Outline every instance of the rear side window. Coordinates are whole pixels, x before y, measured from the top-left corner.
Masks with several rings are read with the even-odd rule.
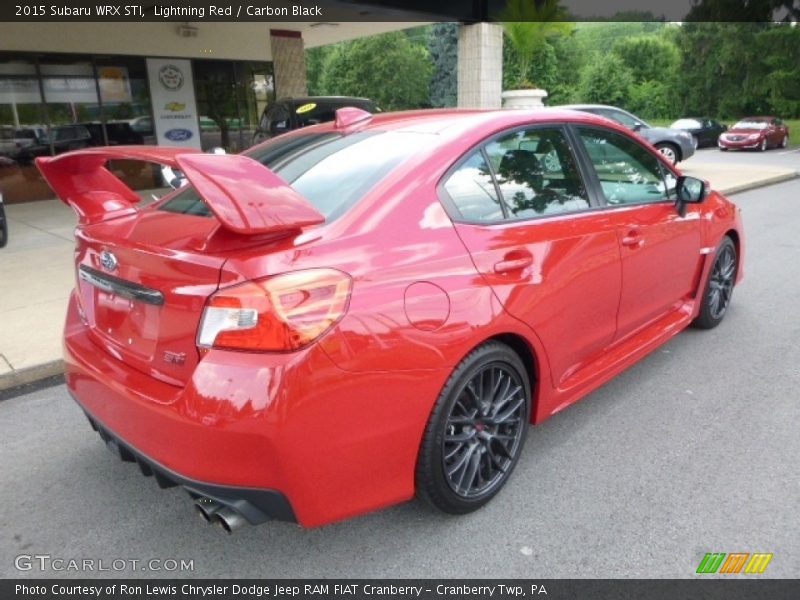
[[[584,210],[590,207],[589,199],[570,149],[561,128],[544,127],[520,131],[501,138],[489,144],[486,149],[510,218],[521,219]]]
[[[517,220],[581,211],[590,208],[590,201],[572,151],[560,126],[519,130],[500,137],[488,143],[483,149],[475,151],[450,174],[442,186],[463,220],[475,222],[490,222],[508,219]]]
[[[496,191],[491,172],[485,160],[481,151],[476,151],[453,172],[444,185],[446,191],[463,219],[470,221],[489,222],[501,220],[505,217]]]

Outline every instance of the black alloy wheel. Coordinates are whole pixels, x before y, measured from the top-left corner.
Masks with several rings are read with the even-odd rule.
[[[725,236],[719,246],[708,279],[705,289],[700,312],[694,323],[697,327],[707,329],[713,328],[721,322],[728,310],[731,300],[737,272],[737,255],[735,246],[731,238]]]
[[[417,490],[420,496],[442,511],[455,514],[471,512],[484,505],[499,491],[508,479],[520,456],[530,421],[530,386],[525,369],[516,353],[507,346],[498,342],[488,342],[470,353],[453,372],[436,403],[424,436],[417,467]]]

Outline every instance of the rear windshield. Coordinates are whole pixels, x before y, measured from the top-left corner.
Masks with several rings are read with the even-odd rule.
[[[743,120],[736,123],[733,128],[736,129],[753,129],[760,130],[768,128],[768,124],[766,121],[758,120]]]
[[[366,131],[345,135],[330,132],[277,138],[269,143],[256,147],[244,154],[260,162],[279,175],[308,200],[330,221],[340,216],[353,206],[373,187],[396,167],[417,152],[430,145],[431,134],[412,132],[395,132]],[[211,215],[210,210],[191,186],[187,187],[160,206],[161,210],[198,215]]]

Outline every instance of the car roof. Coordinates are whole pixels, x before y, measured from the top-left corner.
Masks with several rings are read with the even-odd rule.
[[[551,122],[576,122],[608,126],[627,132],[624,127],[607,118],[589,113],[557,107],[526,110],[456,109],[426,109],[407,111],[379,113],[371,116],[367,123],[355,126],[357,130],[387,130],[436,134],[448,139],[459,136],[463,131],[478,127],[486,130],[512,128],[516,126],[543,124]],[[299,130],[307,132],[311,129],[318,132],[338,131],[334,121]]]
[[[560,108],[565,108],[569,109],[578,110],[592,108],[596,108],[613,109],[628,112],[624,109],[616,106],[600,104],[568,104],[566,105],[561,105]]]
[[[374,101],[368,98],[344,96],[308,96],[304,97],[287,97],[281,98],[278,102],[298,103],[317,102],[324,102],[343,103],[355,101],[362,103],[374,103]]]

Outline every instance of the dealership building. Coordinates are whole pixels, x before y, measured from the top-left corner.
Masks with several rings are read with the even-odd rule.
[[[221,145],[233,153],[251,146],[263,109],[277,98],[307,95],[304,49],[415,26],[423,22],[419,14],[394,11],[386,21],[314,21],[226,22],[169,20],[132,22],[0,22],[0,190],[8,203],[50,198],[52,194],[32,163],[33,158],[91,146],[141,143],[179,145],[205,149]],[[459,37],[459,104],[465,106],[500,106],[502,34],[499,26],[480,22],[461,26]],[[160,185],[157,172],[144,165],[120,163],[114,165],[134,188],[145,189]]]

